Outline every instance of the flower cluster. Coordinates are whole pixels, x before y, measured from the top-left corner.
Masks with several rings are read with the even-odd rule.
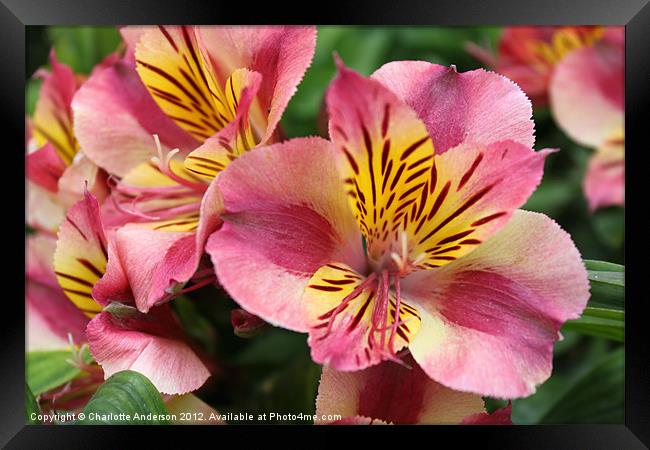
[[[528,396],[551,375],[553,346],[565,321],[579,317],[589,297],[588,275],[571,237],[547,216],[519,209],[541,182],[545,158],[556,149],[536,150],[531,102],[515,81],[535,100],[549,98],[559,124],[577,141],[597,149],[584,185],[592,207],[622,202],[622,95],[601,78],[621,76],[621,37],[596,29],[563,30],[532,35],[514,29],[504,36],[495,68],[509,77],[481,69],[466,72],[422,61],[390,61],[367,78],[352,70],[336,57],[337,73],[325,94],[330,139],[315,137],[285,139],[278,123],[313,58],[316,42],[315,27],[158,26],[121,28],[123,46],[83,78],[50,55],[51,71],[38,71],[43,83],[34,116],[27,120],[28,225],[36,232],[27,237],[28,348],[40,349],[87,345],[95,362],[88,364],[93,381],[127,369],[142,373],[163,394],[184,394],[199,389],[215,369],[215,362],[187,336],[170,304],[181,295],[208,286],[220,285],[242,309],[233,311],[232,321],[237,335],[249,336],[268,324],[307,334],[313,361],[323,365],[316,414],[340,414],[342,423],[510,423],[510,406],[488,416],[481,396],[511,399]],[[580,108],[601,110],[596,116]]]

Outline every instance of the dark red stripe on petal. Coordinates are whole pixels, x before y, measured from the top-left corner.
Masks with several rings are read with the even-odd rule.
[[[307,286],[309,287],[318,290],[330,292],[334,292],[343,290],[343,288],[334,286],[330,286],[316,285],[311,284]]]
[[[503,216],[507,214],[506,212],[500,212],[485,217],[476,221],[471,224],[471,226],[478,226],[483,225],[491,221]]]
[[[322,281],[335,285],[343,285],[350,284],[355,282],[354,280],[346,279],[322,279]]]
[[[81,264],[90,271],[100,278],[104,275],[104,272],[96,267],[93,263],[86,259],[82,258],[76,258],[79,263]]]
[[[461,179],[457,188],[457,191],[461,189],[469,180],[483,158],[483,153],[479,153],[479,154],[475,159],[471,166],[465,173]]]
[[[171,36],[164,26],[159,26],[159,30],[160,29],[164,36],[176,52],[178,53],[178,48],[176,44]]]
[[[450,188],[451,182],[452,181],[448,181],[439,193],[437,198],[432,207],[432,208],[427,216],[427,220],[431,220],[440,208],[446,197]]]
[[[346,156],[353,170],[356,175],[359,175],[359,168],[354,158],[345,147],[341,147],[342,150]]]
[[[438,242],[437,245],[442,245],[450,243],[458,240],[474,232],[474,229],[470,229],[450,236]]]
[[[416,150],[429,139],[429,135],[424,137],[415,142],[405,150],[402,154],[400,158],[400,161],[404,161],[406,159]]]

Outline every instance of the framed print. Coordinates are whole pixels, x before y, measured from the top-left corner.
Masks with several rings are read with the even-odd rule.
[[[6,301],[17,309],[5,326],[2,441],[12,448],[52,445],[68,448],[79,441],[129,445],[125,425],[149,425],[186,443],[184,433],[304,433],[384,435],[415,433],[476,445],[494,442],[505,448],[643,448],[650,443],[643,271],[644,219],[626,213],[641,211],[644,130],[640,118],[647,107],[649,5],[640,0],[614,5],[583,1],[545,6],[531,2],[413,2],[400,8],[380,2],[326,7],[321,16],[268,15],[261,9],[239,18],[231,9],[190,2],[23,2],[3,0],[1,29],[7,60],[2,69],[7,134],[20,139],[8,152],[25,171],[8,170],[6,198],[20,199],[18,186],[24,186],[24,303]],[[130,427],[128,433],[139,433],[153,427]]]

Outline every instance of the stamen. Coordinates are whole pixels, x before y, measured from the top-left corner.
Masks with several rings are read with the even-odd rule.
[[[202,192],[207,191],[208,183],[196,183],[188,180],[177,175],[173,170],[171,166],[171,161],[174,155],[175,155],[180,151],[178,148],[171,150],[165,156],[163,153],[159,138],[157,134],[153,134],[153,136],[156,146],[158,158],[152,158],[156,163],[156,161],[161,172],[178,183],[191,189]]]
[[[333,326],[335,319],[345,308],[347,304],[359,295],[376,277],[376,273],[372,273],[361,283],[347,296],[343,300],[332,313],[329,320],[328,326],[325,333],[321,339],[322,339],[329,335]]]

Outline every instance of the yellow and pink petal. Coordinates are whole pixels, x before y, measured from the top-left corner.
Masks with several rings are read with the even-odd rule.
[[[98,203],[95,197],[86,191],[83,198],[73,205],[67,212],[65,219],[59,228],[57,246],[54,256],[53,265],[59,284],[70,300],[90,318],[101,311],[101,307],[93,298],[92,291],[95,284],[104,274],[108,257],[107,248],[107,242],[100,216]]]
[[[262,77],[260,89],[256,97],[258,103],[251,109],[251,123],[259,135],[261,144],[269,142],[289,101],[296,91],[298,86],[311,62],[315,51],[316,41],[316,26],[198,26],[196,32],[199,45],[204,53],[217,80],[223,83],[237,69],[245,68],[259,73]]]
[[[553,344],[560,338],[559,331],[565,321],[579,317],[589,297],[589,285],[585,267],[569,235],[550,219],[542,214],[517,211],[505,227],[470,254],[437,270],[412,273],[403,283],[404,294],[414,302],[422,319],[421,329],[409,346],[416,361],[430,377],[450,388],[500,398],[517,398],[532,394],[537,386],[551,376]]]
[[[319,138],[298,138],[279,144],[254,149],[233,161],[215,180],[223,197],[225,212],[222,216],[224,226],[209,238],[205,249],[211,256],[219,282],[243,308],[272,324],[303,332],[309,329],[306,310],[302,300],[303,291],[312,275],[323,265],[333,261],[341,261],[362,272],[366,268],[361,236],[348,204],[337,168],[336,153],[329,142]]]
[[[79,147],[73,134],[71,102],[78,87],[77,77],[69,67],[57,61],[53,49],[50,54],[51,71],[39,70],[35,75],[43,79],[43,83],[41,87],[32,122],[32,131],[38,146],[42,146],[49,142],[55,148],[58,155],[65,164],[70,165]]]

